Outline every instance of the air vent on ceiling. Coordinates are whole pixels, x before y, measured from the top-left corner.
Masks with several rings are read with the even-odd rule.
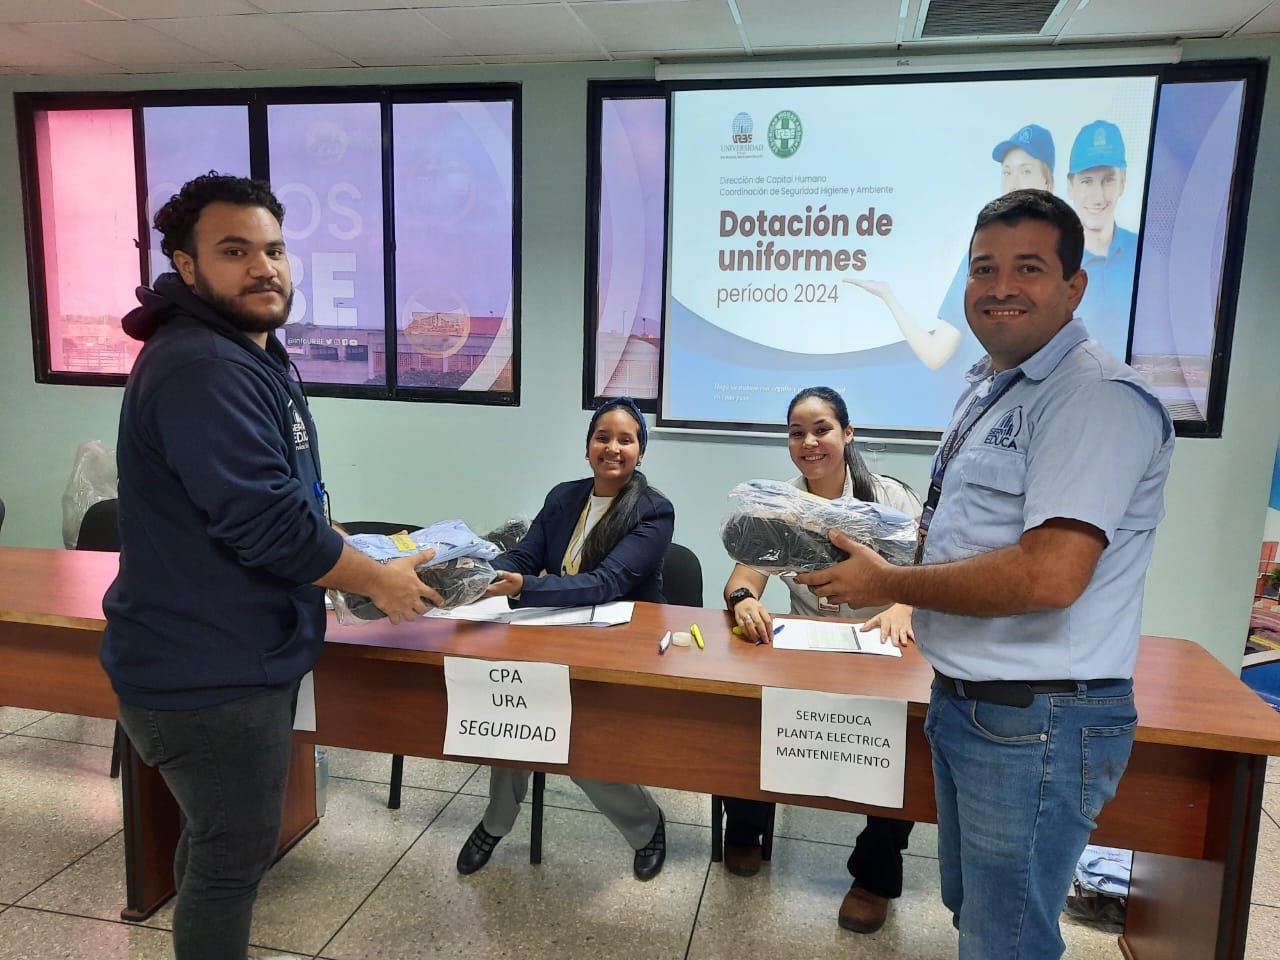
[[[921,39],[980,36],[988,37],[1026,36],[1038,34],[1059,4],[1059,0],[926,0],[927,7],[919,35]]]

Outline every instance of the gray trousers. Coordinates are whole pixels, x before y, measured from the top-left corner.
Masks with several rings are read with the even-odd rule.
[[[270,688],[229,702],[192,710],[154,710],[119,704],[119,721],[145,763],[157,767],[182,811],[185,820],[175,853],[174,878],[177,894],[173,920],[173,944],[176,960],[245,960],[249,947],[252,910],[261,878],[275,858],[292,747],[292,726],[298,687],[297,681],[285,687]]]
[[[632,848],[638,850],[647,844],[658,827],[661,809],[650,793],[642,786],[574,777],[573,781],[582,789],[596,808],[608,818],[624,837]],[[482,821],[485,830],[496,837],[505,836],[512,829],[527,791],[531,772],[523,769],[496,766],[490,768],[490,800]]]

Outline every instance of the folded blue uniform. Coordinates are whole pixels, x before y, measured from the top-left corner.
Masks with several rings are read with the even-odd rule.
[[[392,536],[376,534],[360,534],[344,538],[348,544],[381,564],[429,549],[437,551],[430,560],[414,569],[420,580],[437,591],[443,600],[441,609],[449,609],[477,601],[494,577],[494,569],[488,562],[501,552],[497,546],[474,533],[462,519],[437,522],[426,528]],[[378,619],[386,616],[369,598],[358,594],[334,590],[330,594],[339,622],[345,624]]]

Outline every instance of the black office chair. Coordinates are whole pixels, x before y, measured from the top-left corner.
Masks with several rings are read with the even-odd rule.
[[[118,500],[114,498],[100,501],[91,505],[82,518],[75,549],[82,551],[111,552],[120,552],[120,539],[118,523]]]
[[[664,595],[667,603],[672,605],[696,607],[702,607],[702,574],[699,560],[692,551],[682,545],[671,543],[664,558],[662,573]],[[535,865],[541,862],[545,781],[545,772],[535,771],[533,775],[531,821],[530,862]],[[713,798],[713,810],[715,802],[720,798]]]
[[[703,603],[703,578],[699,560],[692,551],[681,545],[672,543],[665,555],[662,574],[664,595],[668,604],[682,606],[701,607]]]
[[[76,544],[76,551],[117,552],[121,549],[118,523],[118,500],[114,498],[100,501],[91,505],[82,518]],[[115,726],[109,774],[111,778],[119,778],[123,731],[118,722]]]
[[[378,521],[356,521],[338,524],[350,535],[363,534],[376,534],[391,536],[397,533],[422,529],[420,524],[401,524]],[[392,767],[387,805],[389,809],[399,809],[401,805],[402,786],[404,762],[404,755],[392,755]]]

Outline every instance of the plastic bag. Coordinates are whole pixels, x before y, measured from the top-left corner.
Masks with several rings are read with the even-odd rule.
[[[515,517],[505,521],[486,534],[485,539],[495,544],[503,553],[508,552],[512,549],[526,536],[531,525],[531,521],[524,517]]]
[[[439,608],[447,610],[474,602],[482,597],[486,589],[495,577],[495,570],[488,561],[470,557],[456,557],[441,564],[418,566],[415,571],[422,582],[439,593],[443,601]],[[338,623],[349,624],[385,618],[386,614],[377,607],[370,598],[357,594],[338,591],[330,591]]]
[[[344,538],[349,545],[382,564],[430,548],[437,551],[430,561],[414,569],[420,580],[440,593],[445,602],[441,609],[448,609],[478,600],[496,573],[488,562],[500,553],[499,547],[477,535],[461,520],[449,520],[408,533],[391,536],[375,534],[360,534]],[[330,589],[329,595],[339,622],[346,625],[384,618],[385,614],[365,595]]]
[[[754,480],[737,485],[728,494],[735,510],[721,525],[721,540],[730,556],[736,561],[766,574],[820,570],[848,557],[830,542],[827,531],[836,528],[858,542],[871,547],[891,562],[904,566],[913,562],[916,545],[916,521],[894,508],[849,497],[827,500],[780,481]]]
[[[118,494],[117,464],[114,450],[108,449],[98,440],[81,443],[76,452],[71,475],[62,498],[62,530],[64,545],[67,549],[75,549],[84,515],[92,505],[98,502],[116,498]]]

